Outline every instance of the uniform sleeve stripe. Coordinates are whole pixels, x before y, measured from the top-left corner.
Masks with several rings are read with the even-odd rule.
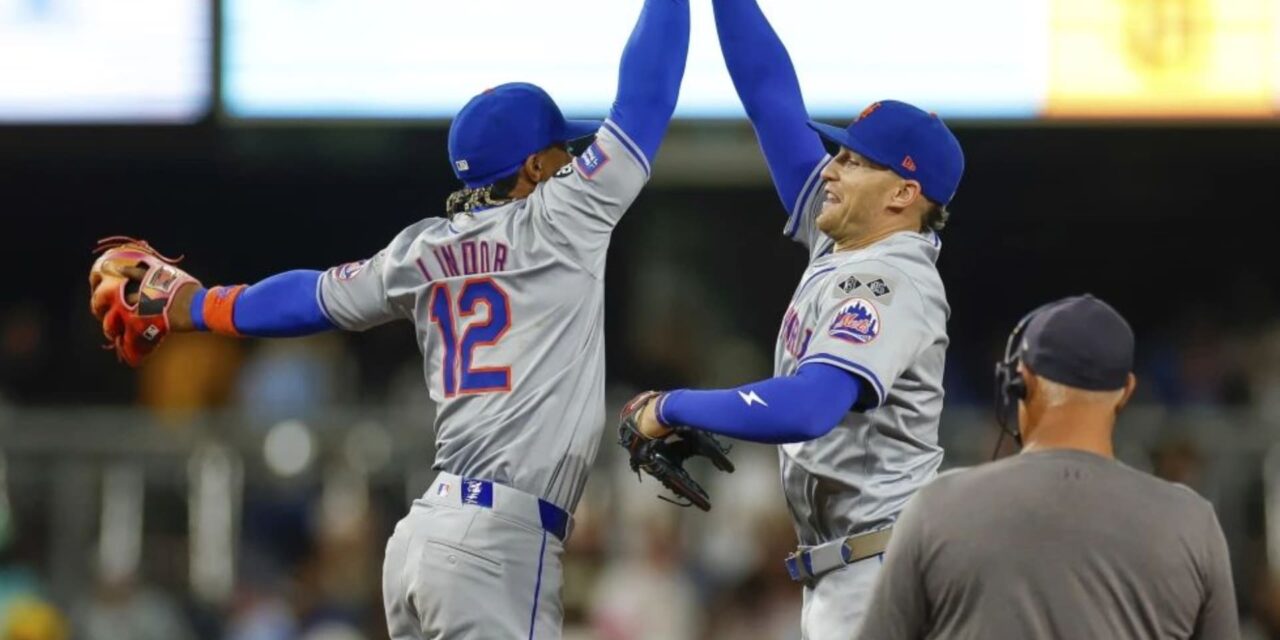
[[[883,385],[878,378],[872,371],[861,365],[833,355],[824,353],[818,353],[806,357],[799,362],[797,368],[811,362],[820,362],[832,365],[849,371],[865,379],[873,388],[877,395],[875,407],[882,405],[886,397]]]
[[[794,297],[798,297],[814,279],[823,274],[827,273],[836,269],[836,265],[815,271],[810,277],[803,282],[797,291]]]
[[[316,301],[321,312],[330,323],[337,327],[341,326],[335,320],[328,310],[324,300],[323,289],[324,280],[328,272],[324,272],[317,280],[316,289]]]
[[[651,170],[648,160],[631,139],[612,121],[607,120],[603,122],[603,127],[608,130],[637,161],[643,168],[647,178]]]
[[[785,233],[788,238],[793,238],[797,232],[803,209],[803,204],[810,198],[811,193],[819,182],[818,178],[822,169],[830,161],[830,155],[824,157],[814,168],[799,193],[791,211]]]

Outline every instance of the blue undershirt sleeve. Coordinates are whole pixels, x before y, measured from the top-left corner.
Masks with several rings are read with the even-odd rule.
[[[809,177],[827,154],[819,136],[807,126],[808,117],[798,79],[787,50],[755,0],[712,0],[721,50],[736,91],[754,128],[779,196],[788,214],[793,210]]]
[[[729,390],[677,390],[664,395],[657,408],[659,421],[669,425],[680,424],[743,440],[775,444],[810,440],[823,436],[836,426],[857,401],[860,381],[854,375],[840,368],[820,363],[802,366],[793,376],[776,377]]]
[[[646,0],[639,18],[623,52],[620,64],[618,89],[609,118],[635,142],[648,161],[652,163],[676,106],[688,52],[690,27],[690,14],[688,0]]]
[[[233,318],[236,329],[244,335],[266,337],[296,337],[334,329],[335,325],[330,321],[321,308],[316,295],[317,288],[322,272],[311,270],[295,270],[269,277],[247,288],[236,302]]]
[[[233,312],[233,322],[237,331],[244,336],[263,337],[294,337],[308,335],[337,328],[324,313],[317,299],[316,291],[322,271],[295,270],[272,276],[246,288],[236,300]],[[198,329],[204,330],[203,306],[206,290],[201,289],[193,298],[191,311],[193,322]]]

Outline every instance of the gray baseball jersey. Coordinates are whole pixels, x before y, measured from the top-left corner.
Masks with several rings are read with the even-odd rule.
[[[488,479],[545,499],[572,513],[597,452],[604,416],[603,280],[606,252],[612,230],[647,180],[650,166],[634,144],[614,123],[606,121],[593,144],[554,178],[539,185],[529,197],[505,205],[448,219],[432,218],[411,225],[371,259],[334,268],[322,276],[318,290],[322,308],[337,326],[358,331],[402,317],[414,321],[430,395],[437,405],[435,469],[466,477]]]
[[[1116,461],[1083,451],[1059,449],[1024,453],[972,469],[942,474],[911,501],[894,530],[860,638],[879,640],[1002,638],[1239,639],[1238,618],[1226,543],[1212,506],[1186,487],[1159,480]]]
[[[839,426],[819,439],[780,446],[783,486],[801,545],[814,545],[890,525],[911,495],[934,476],[943,456],[936,434],[943,402],[942,376],[948,339],[945,326],[949,313],[944,288],[935,265],[941,246],[935,233],[900,232],[860,250],[833,252],[833,241],[816,228],[816,221],[824,196],[818,174],[829,158],[815,169],[788,221],[786,233],[810,249],[810,262],[786,312],[776,345],[775,376],[790,375],[806,363],[823,363],[845,369],[865,381],[858,403]]]

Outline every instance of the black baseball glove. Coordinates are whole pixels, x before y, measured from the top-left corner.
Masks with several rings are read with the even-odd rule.
[[[709,512],[711,504],[708,494],[689,474],[683,465],[687,459],[699,455],[707,457],[718,470],[732,473],[735,467],[727,456],[730,447],[722,445],[712,434],[685,426],[672,426],[672,434],[662,439],[650,438],[641,433],[638,422],[641,412],[648,403],[656,400],[662,395],[654,391],[647,391],[630,400],[622,409],[619,426],[619,444],[628,451],[631,469],[638,474],[642,469],[686,502],[678,502],[659,495],[660,498],[681,506],[695,506]]]

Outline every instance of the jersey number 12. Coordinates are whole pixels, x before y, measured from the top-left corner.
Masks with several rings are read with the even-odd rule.
[[[465,281],[457,298],[456,311],[449,287],[443,283],[435,285],[430,293],[429,319],[437,325],[444,346],[443,377],[445,396],[509,391],[511,387],[510,367],[493,367],[477,368],[472,366],[474,352],[479,347],[496,345],[510,328],[511,320],[510,304],[506,292],[491,278],[479,278]],[[476,314],[481,306],[487,307],[487,320],[467,325],[459,340],[455,317],[466,319]]]

